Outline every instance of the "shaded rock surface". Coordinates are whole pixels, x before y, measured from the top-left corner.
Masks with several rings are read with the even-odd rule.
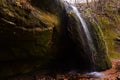
[[[31,5],[28,1],[20,0],[0,0],[0,52],[0,60],[1,64],[0,69],[0,77],[1,77],[9,76],[17,74],[29,73],[30,71],[39,70],[42,72],[41,70],[51,69],[55,72],[68,71],[74,69],[80,69],[82,73],[82,71],[90,71],[93,66],[92,56],[89,53],[89,49],[87,48],[86,41],[86,37],[83,36],[85,35],[81,27],[82,26],[75,13],[71,13],[71,9],[67,10],[65,5],[62,1],[56,0],[50,1],[52,0],[35,0],[37,1],[31,0]],[[107,56],[106,46],[103,39],[100,31],[97,27],[97,26],[93,27],[93,26],[89,21],[85,21],[91,26],[88,26],[93,39],[94,39],[96,52],[95,53],[96,58],[96,62],[94,65],[96,68],[96,70],[105,70],[111,67],[110,61],[109,60]]]
[[[0,0],[0,64],[1,62],[0,69],[0,77],[9,76],[15,74],[27,73],[28,72],[38,68],[39,67],[49,62],[50,55],[49,57],[48,51],[50,47],[52,36],[53,28],[56,24],[57,25],[58,20],[56,16],[48,12],[45,12],[41,10],[39,10],[33,7],[27,2],[21,2],[24,0]]]

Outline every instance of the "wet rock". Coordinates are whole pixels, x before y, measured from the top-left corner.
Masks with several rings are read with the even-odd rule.
[[[97,47],[96,48],[97,50],[94,55],[91,56],[90,51],[90,49],[88,49],[88,45],[86,41],[87,41],[81,24],[78,18],[79,17],[75,15],[75,12],[71,13],[71,8],[68,10],[65,9],[65,6],[61,0],[52,0],[54,1],[48,0],[31,0],[31,5],[29,2],[25,3],[29,5],[26,5],[28,6],[21,4],[20,0],[17,3],[15,2],[8,3],[8,2],[4,0],[0,0],[0,53],[0,60],[2,64],[2,66],[0,66],[0,77],[9,76],[17,74],[29,73],[31,71],[35,69],[41,69],[45,68],[49,65],[47,64],[52,64],[52,66],[48,66],[58,71],[58,69],[65,71],[68,70],[76,69],[81,69],[81,71],[90,70],[94,67],[93,66],[94,61],[96,61],[96,64],[94,64],[97,70],[104,70],[110,68],[110,62],[107,56],[106,46],[105,46],[103,38],[100,35],[98,28],[96,28],[92,26],[90,26],[91,32],[95,43]],[[94,56],[96,60],[92,61]],[[66,6],[70,6],[69,4]],[[52,63],[50,62],[53,61]]]

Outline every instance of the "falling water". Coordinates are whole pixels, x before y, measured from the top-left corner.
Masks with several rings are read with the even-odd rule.
[[[71,6],[73,10],[73,11],[79,19],[81,23],[86,36],[88,43],[88,45],[91,51],[92,55],[93,67],[95,71],[95,63],[94,52],[95,50],[92,38],[89,31],[86,23],[83,18],[82,18],[80,13],[76,7],[72,5]]]
[[[86,37],[87,41],[88,42],[86,42],[89,47],[89,48],[91,52],[89,53],[91,53],[91,57],[93,65],[92,64],[93,70],[94,72],[95,70],[95,58],[94,57],[95,49],[92,38],[89,31],[86,23],[82,17],[80,13],[76,7],[70,4],[67,2],[67,4],[69,4],[69,8],[67,5],[67,10],[70,9],[72,9],[72,11],[78,18],[81,23]],[[80,29],[80,28],[79,27],[79,29]]]
[[[81,16],[81,15],[75,6],[71,5],[75,14],[76,14],[81,22],[83,28],[85,32],[85,34],[87,38],[89,46],[91,49],[92,50],[94,50],[94,46],[93,43],[92,38],[89,31],[85,22]]]

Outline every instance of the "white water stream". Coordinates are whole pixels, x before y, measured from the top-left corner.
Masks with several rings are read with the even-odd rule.
[[[92,71],[94,71],[86,74],[87,75],[90,77],[95,78],[101,78],[106,76],[102,73],[98,72],[94,72],[95,70],[95,57],[94,56],[95,52],[95,48],[92,37],[91,36],[90,32],[86,23],[82,17],[80,12],[78,11],[77,7],[73,6],[74,5],[69,4],[70,7],[68,8],[72,8],[72,12],[77,16],[82,25],[85,35],[87,39],[87,43],[91,52],[90,51],[93,63],[93,67]],[[71,70],[71,73],[74,73],[76,71],[72,72]],[[79,29],[80,29],[80,28],[79,27]]]
[[[76,15],[81,23],[86,37],[87,38],[87,42],[91,52],[91,55],[93,63],[93,70],[95,70],[95,58],[94,57],[95,49],[92,38],[90,34],[90,30],[89,32],[88,27],[86,23],[82,17],[80,13],[76,7],[72,5],[71,6],[73,10],[74,14],[76,14]]]
[[[76,4],[69,4],[69,1],[71,0],[67,0],[66,2],[65,0],[65,5],[67,10],[69,11],[69,9],[71,13],[71,10],[73,14],[74,13],[78,18],[78,19],[82,26],[81,26],[80,25],[78,29],[82,29],[80,27],[82,27],[83,32],[84,32],[86,39],[87,40],[85,44],[87,44],[90,51],[91,52],[87,52],[90,53],[91,59],[92,59],[92,63],[91,66],[92,64],[92,68],[91,71],[93,72],[87,73],[85,74],[88,75],[90,77],[97,78],[101,78],[106,76],[104,74],[99,72],[95,72],[96,68],[95,70],[95,61],[96,63],[95,59],[96,61],[95,56],[95,48],[92,37],[88,28],[88,26],[85,21],[83,17],[82,19],[82,16],[78,9],[76,8],[78,7],[73,6]],[[70,73],[74,73],[78,71],[75,70],[71,70],[73,71],[70,71]]]

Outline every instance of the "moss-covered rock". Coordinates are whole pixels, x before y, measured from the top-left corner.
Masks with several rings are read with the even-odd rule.
[[[16,74],[29,72],[38,68],[38,67],[41,68],[41,65],[44,65],[49,63],[50,56],[48,52],[50,48],[51,44],[52,37],[53,31],[54,26],[57,26],[59,22],[59,20],[56,15],[51,14],[50,12],[46,12],[41,9],[39,10],[35,8],[30,4],[27,2],[22,2],[22,0],[12,0],[8,1],[4,0],[0,0],[0,45],[0,60],[1,64],[0,69],[0,77],[3,77],[12,75]],[[43,69],[44,66],[42,66]]]
[[[65,20],[64,24],[64,28],[60,28],[63,30],[62,35],[60,38],[58,43],[57,44],[58,49],[57,54],[57,59],[58,63],[57,65],[60,69],[62,66],[62,69],[66,70],[77,69],[81,71],[93,71],[97,70],[98,71],[105,70],[111,68],[111,63],[109,59],[107,53],[108,55],[107,49],[103,36],[103,34],[98,24],[95,23],[97,22],[93,22],[91,21],[87,19],[89,18],[85,18],[81,15],[85,21],[87,26],[86,26],[90,32],[90,35],[92,39],[92,43],[89,43],[89,39],[87,39],[87,34],[86,34],[84,29],[83,28],[83,23],[82,25],[81,21],[77,15],[74,11],[72,7],[67,3],[65,3],[65,8],[66,10],[64,14],[64,18],[63,21]],[[93,48],[91,51],[91,47]]]
[[[46,69],[44,70],[48,69],[48,64],[50,69],[51,68],[64,71],[74,69],[83,69],[83,71],[93,69],[93,62],[90,50],[90,46],[88,44],[82,25],[79,20],[75,13],[70,7],[70,9],[66,9],[67,6],[69,8],[70,5],[63,4],[62,0],[52,0],[54,1],[48,0],[35,0],[37,1],[31,0],[31,3],[21,0],[0,0],[0,53],[0,62],[3,63],[0,67],[0,77],[11,76],[11,75],[27,73],[34,70],[39,68],[39,70]],[[96,67],[96,70],[104,70],[110,68],[110,65],[109,60],[107,56],[106,47],[104,42],[100,31],[98,27],[97,28],[92,25],[91,27],[90,25],[91,36],[92,34],[95,44],[97,58],[96,56],[96,62],[94,66]],[[103,64],[104,63],[103,67],[99,64]],[[105,58],[104,60],[99,58]]]
[[[94,54],[95,62],[96,64],[94,65],[98,68],[95,69],[100,70],[104,70],[108,68],[109,68],[113,67],[111,65],[111,63],[108,56],[108,48],[104,38],[103,33],[101,29],[99,23],[98,25],[97,21],[93,20],[94,21],[88,22],[91,20],[87,20],[89,21],[85,21],[87,22],[89,26],[88,27],[90,31],[90,33],[92,36],[94,44],[96,50]]]
[[[75,43],[76,43],[78,50],[77,50],[82,57],[78,59],[81,61],[84,61],[82,60],[86,59],[88,60],[81,65],[85,67],[87,67],[89,64],[89,68],[87,68],[87,69],[91,68],[90,69],[99,71],[108,69],[112,67],[111,64],[110,60],[108,56],[108,53],[107,46],[104,39],[102,30],[101,29],[98,23],[96,22],[98,21],[93,20],[95,21],[90,21],[87,17],[86,19],[84,15],[83,18],[85,21],[87,25],[86,27],[87,27],[90,32],[90,36],[92,37],[93,44],[92,42],[93,45],[93,46],[91,45],[90,47],[93,47],[94,48],[92,54],[90,49],[89,51],[89,46],[87,45],[87,40],[85,39],[86,37],[84,36],[86,36],[82,27],[83,26],[82,24],[78,24],[79,22],[75,15],[73,13],[72,15],[70,14],[71,17],[70,20],[69,22],[73,22],[72,26],[71,23],[70,25],[69,23],[69,29],[70,28],[69,30],[70,34],[73,34],[69,36],[73,37],[72,38],[74,42]],[[72,21],[71,19],[72,17],[73,19]],[[74,24],[74,20],[76,23]],[[95,69],[93,68],[95,65]],[[75,26],[77,27],[72,27]],[[82,35],[79,35],[80,34]],[[81,46],[78,46],[79,45]]]

